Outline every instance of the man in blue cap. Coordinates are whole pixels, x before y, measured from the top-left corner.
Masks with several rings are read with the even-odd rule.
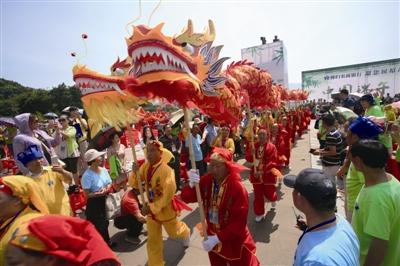
[[[72,184],[72,174],[64,169],[61,165],[45,166],[43,164],[43,155],[39,148],[35,145],[31,145],[24,151],[17,155],[18,160],[29,170],[29,176],[38,184],[41,194],[43,200],[46,204],[51,215],[52,214],[71,215],[72,213],[68,195],[65,190],[63,183]]]
[[[354,167],[351,163],[348,152],[345,160],[343,166],[339,170],[337,174],[338,178],[345,178],[346,189],[345,194],[345,203],[346,217],[349,222],[351,222],[355,201],[361,189],[364,184],[364,175]],[[349,127],[347,135],[347,143],[350,149],[352,145],[361,139],[378,139],[378,135],[382,133],[383,129],[376,124],[371,120],[365,117],[358,117]]]

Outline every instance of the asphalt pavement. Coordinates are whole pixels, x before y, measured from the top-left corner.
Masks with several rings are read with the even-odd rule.
[[[279,193],[279,200],[274,210],[266,203],[267,214],[264,220],[258,223],[254,221],[254,215],[252,206],[253,198],[252,186],[248,179],[248,173],[242,173],[243,183],[248,191],[250,199],[250,205],[248,217],[248,226],[256,243],[257,249],[257,257],[262,265],[292,265],[297,242],[301,232],[295,227],[296,221],[293,209],[291,190],[282,184],[278,189]],[[169,238],[165,231],[163,231],[164,247],[164,255],[165,265],[172,265],[192,266],[209,265],[208,254],[203,250],[201,242],[202,240],[195,226],[199,221],[199,214],[196,204],[189,204],[194,210],[191,212],[184,211],[179,218],[186,222],[191,229],[191,241],[189,247],[185,249],[180,241]],[[131,266],[146,265],[147,261],[146,240],[146,229],[140,237],[143,243],[136,245],[128,243],[124,240],[125,232],[117,230],[111,223],[110,228],[111,239],[119,244],[113,249],[124,266]],[[316,139],[316,131],[312,129],[313,123],[312,122],[310,131],[305,133],[295,144],[292,151],[289,173],[296,174],[305,168],[310,167],[320,168],[318,158],[309,154],[310,147],[316,147],[318,143]],[[239,163],[246,163],[242,158]]]

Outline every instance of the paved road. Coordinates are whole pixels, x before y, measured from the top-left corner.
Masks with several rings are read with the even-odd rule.
[[[248,218],[248,225],[257,246],[257,255],[262,265],[292,265],[293,261],[293,257],[300,231],[294,227],[295,223],[295,219],[292,208],[291,190],[282,185],[279,190],[280,199],[277,204],[276,209],[267,213],[265,220],[259,223],[255,222],[252,207],[250,208]],[[184,266],[195,265],[209,265],[208,255],[202,248],[200,234],[192,227],[199,222],[199,215],[195,204],[191,204],[194,211],[190,213],[186,212],[182,213],[181,217],[189,226],[192,230],[190,247],[185,250],[180,242],[168,238],[167,234],[164,231],[164,258],[167,265],[180,265]],[[123,264],[127,266],[146,265],[147,257],[145,235],[140,236],[144,240],[141,245],[137,246],[128,243],[124,241],[124,232],[119,231],[111,225],[110,230],[113,240],[119,243],[114,250]],[[311,157],[308,152],[310,148],[310,134],[306,133],[302,138],[298,140],[292,152],[291,165],[291,169],[290,173],[297,174],[301,169],[312,166]],[[252,206],[253,196],[252,187],[245,174],[243,174],[244,182],[250,196],[250,206]],[[312,130],[311,135],[311,142],[315,143],[315,134]],[[315,159],[314,166],[318,166]],[[265,207],[270,211],[270,206]],[[245,163],[242,159],[241,163]]]

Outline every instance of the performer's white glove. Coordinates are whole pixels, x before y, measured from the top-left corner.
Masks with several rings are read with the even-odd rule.
[[[207,240],[206,240],[202,242],[203,246],[203,249],[208,252],[209,252],[220,242],[217,236],[218,235],[210,235],[212,236],[208,236]]]
[[[196,187],[194,186],[200,182],[200,179],[199,170],[195,169],[191,169],[186,173],[188,173],[189,185],[191,188]]]

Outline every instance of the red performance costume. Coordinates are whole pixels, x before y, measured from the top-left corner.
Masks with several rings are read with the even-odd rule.
[[[287,148],[289,148],[289,155],[290,153],[290,146],[289,135],[286,130],[285,130],[281,124],[274,124],[273,127],[272,132],[273,130],[273,135],[271,139],[271,142],[276,146],[277,152],[277,165],[281,171],[283,167],[288,165],[289,163],[288,157],[286,157],[287,152]]]
[[[256,216],[262,216],[265,214],[264,201],[264,195],[268,201],[274,202],[277,201],[276,185],[277,179],[279,172],[276,168],[277,156],[277,150],[274,144],[267,142],[261,144],[259,142],[255,144],[255,155],[256,159],[255,168],[258,173],[259,177],[257,177],[253,166],[251,171],[250,180],[252,182],[254,191],[254,212]],[[249,162],[253,162],[252,154],[250,149],[247,149],[246,156],[246,160]],[[266,134],[265,130],[260,130],[259,134]]]
[[[232,161],[232,154],[228,150],[221,148],[215,148],[214,152],[211,156],[211,160],[218,160],[218,162],[224,162],[228,170],[228,174],[220,185],[211,173],[202,176],[199,183],[207,222],[207,233],[209,237],[217,235],[219,242],[209,253],[210,264],[214,266],[225,265],[236,266],[247,266],[260,265],[256,255],[256,246],[247,226],[248,202],[248,194],[241,182],[240,171],[246,169],[242,166],[237,164]],[[182,191],[181,198],[187,202],[196,202],[196,196],[195,189],[187,185]]]
[[[63,261],[53,265],[78,266],[89,266],[97,264],[113,266],[117,266],[121,265],[116,256],[103,240],[93,225],[88,221],[78,218],[59,215],[46,215],[32,219],[21,224],[15,231],[10,240],[9,245],[39,253],[43,255],[51,255]]]
[[[289,166],[291,153],[292,145],[292,143],[290,139],[290,133],[289,124],[286,117],[281,121],[281,124],[279,124],[279,125],[282,130],[280,130],[282,137],[284,140],[284,145],[283,149],[284,153],[283,153],[286,158],[285,166]]]

